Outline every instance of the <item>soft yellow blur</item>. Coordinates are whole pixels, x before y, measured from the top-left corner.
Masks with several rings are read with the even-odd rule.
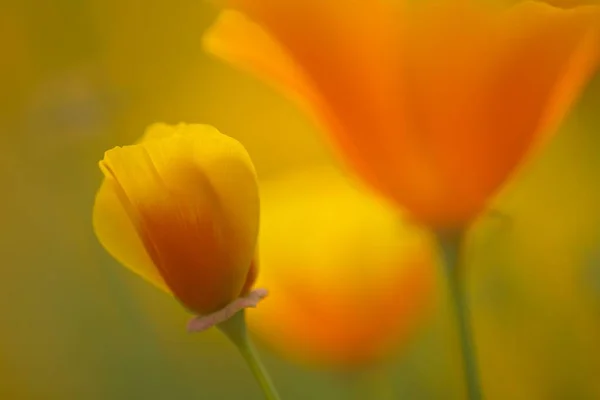
[[[366,369],[382,361],[388,361],[397,349],[406,350],[422,326],[429,322],[437,291],[434,246],[429,237],[395,212],[394,208],[371,195],[331,166],[323,166],[285,174],[263,185],[261,194],[262,204],[261,231],[259,249],[261,269],[257,285],[268,288],[271,295],[257,310],[248,314],[250,326],[267,345],[296,361],[310,365],[335,367],[339,370]]]
[[[252,157],[262,182],[289,171],[324,163],[334,163],[316,128],[291,104],[263,84],[207,56],[201,50],[201,36],[217,13],[202,1],[141,2],[130,0],[51,1],[9,0],[0,4],[0,176],[2,183],[0,245],[2,278],[0,282],[0,398],[12,400],[223,398],[257,400],[263,398],[236,352],[215,331],[192,337],[183,330],[189,316],[170,298],[121,267],[100,247],[93,233],[90,211],[102,176],[96,165],[106,149],[135,141],[144,128],[155,121],[211,124],[242,142]],[[600,80],[596,79],[578,106],[575,114],[541,158],[529,165],[494,205],[509,218],[489,217],[472,233],[469,273],[483,377],[489,400],[567,398],[594,399],[600,397],[598,336],[600,301],[600,160],[596,154],[600,144]],[[398,398],[460,400],[460,365],[454,348],[455,342],[440,293],[436,316],[398,356],[392,378]],[[335,379],[311,368],[300,368],[263,348],[264,358],[285,399],[349,398]]]

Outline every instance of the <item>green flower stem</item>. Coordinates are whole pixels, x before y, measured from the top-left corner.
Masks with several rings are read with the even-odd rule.
[[[269,375],[260,360],[257,352],[251,340],[248,335],[245,320],[245,311],[241,310],[228,319],[217,326],[229,339],[238,349],[249,367],[260,386],[265,396],[265,400],[281,400],[271,380]]]
[[[461,265],[460,252],[464,236],[464,232],[454,232],[449,234],[442,234],[438,235],[438,239],[443,257],[448,284],[450,300],[452,304],[460,340],[467,392],[469,400],[479,400],[483,399],[477,364],[476,355],[472,332],[470,322],[470,316],[463,277],[461,273],[464,265]]]

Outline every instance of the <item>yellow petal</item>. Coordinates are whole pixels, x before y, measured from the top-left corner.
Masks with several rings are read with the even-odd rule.
[[[114,180],[105,178],[96,196],[93,212],[93,227],[100,242],[107,251],[119,262],[162,290],[169,293],[170,291],[148,254],[140,238],[134,225],[117,194]],[[156,139],[166,138],[175,134],[176,128],[162,124],[156,124],[149,127],[137,143]]]
[[[221,134],[212,127],[201,125],[180,125],[175,128],[158,124],[152,126],[139,144],[109,150],[101,164],[107,182],[111,183],[120,202],[136,231],[149,257],[166,284],[181,302],[195,312],[203,314],[215,311],[239,296],[246,281],[254,252],[258,227],[258,191],[254,169],[246,151],[237,141]]]
[[[156,123],[149,126],[146,130],[142,136],[136,143],[142,143],[150,141],[155,140],[163,139],[175,136],[182,133],[184,130],[179,127],[165,124],[161,123]]]
[[[112,182],[105,179],[102,183],[96,197],[93,212],[93,224],[95,232],[102,246],[119,262],[166,292],[170,291],[147,253],[133,224],[116,193]]]

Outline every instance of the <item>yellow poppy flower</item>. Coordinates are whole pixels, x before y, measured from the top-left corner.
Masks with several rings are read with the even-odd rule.
[[[590,6],[562,10],[543,3],[527,2],[505,8],[473,0],[459,1],[434,0],[413,2],[380,0],[343,2],[315,0],[225,0],[225,5],[234,9],[224,11],[205,38],[205,47],[210,51],[263,77],[292,92],[325,126],[344,159],[364,181],[398,205],[407,209],[421,222],[436,228],[456,228],[466,225],[485,209],[488,202],[523,160],[562,119],[596,67],[600,45],[598,8]]]
[[[263,205],[259,243],[262,269],[257,284],[270,288],[270,299],[247,316],[249,325],[259,338],[277,352],[294,361],[340,368],[363,367],[389,356],[407,345],[429,315],[434,298],[435,280],[434,255],[428,235],[404,223],[392,208],[355,186],[332,167],[321,167],[284,175],[261,186],[261,201]]]
[[[204,315],[218,311],[239,297],[248,293],[258,274],[253,259],[257,238],[259,214],[258,188],[253,165],[247,153],[240,143],[209,126],[201,125],[180,125],[173,127],[161,124],[152,125],[138,144],[115,148],[106,152],[100,166],[105,176],[96,198],[93,215],[94,228],[99,240],[109,253],[126,266],[165,291],[170,292],[189,310]]]

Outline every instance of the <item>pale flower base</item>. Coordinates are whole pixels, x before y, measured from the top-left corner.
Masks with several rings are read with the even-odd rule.
[[[209,315],[199,316],[193,317],[188,324],[187,329],[190,333],[203,331],[222,323],[230,318],[238,312],[246,308],[255,308],[268,294],[267,289],[259,288],[250,292],[247,296],[238,298],[224,308]]]

